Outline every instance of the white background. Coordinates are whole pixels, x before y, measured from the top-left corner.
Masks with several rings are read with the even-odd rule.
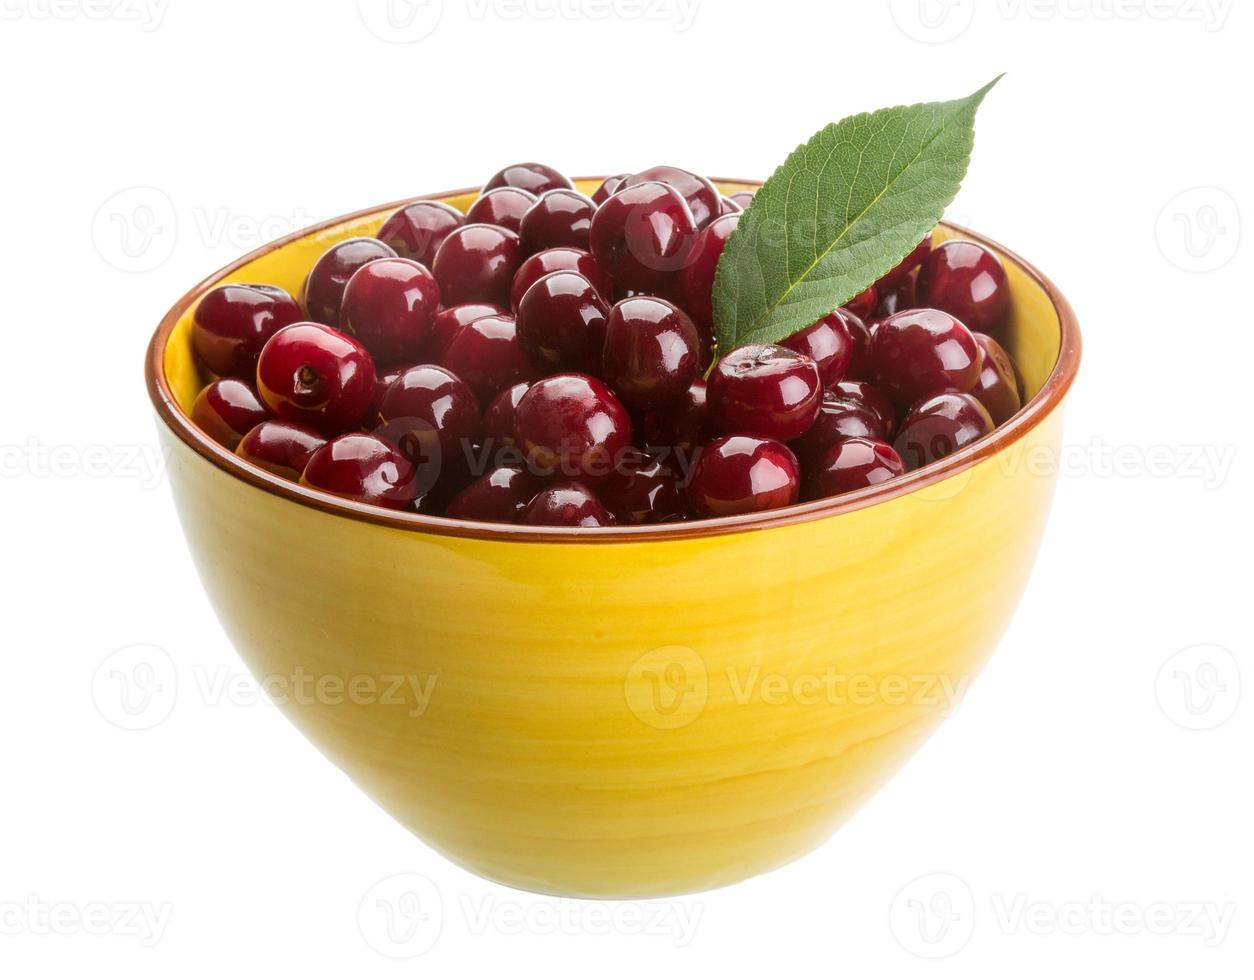
[[[5,802],[0,806],[0,974],[7,976],[438,975],[624,977],[643,972],[896,977],[1249,976],[1254,959],[1254,673],[1250,663],[1251,249],[1254,184],[1249,127],[1254,9],[1228,0],[770,3],[568,0],[452,0],[417,10],[409,29],[389,29],[384,2],[0,0],[0,80],[3,84],[3,342],[4,680],[0,687]],[[855,110],[968,93],[1002,70],[1011,72],[981,109],[975,158],[952,215],[1026,255],[1069,294],[1086,333],[1084,372],[1069,402],[1063,476],[1034,577],[1001,647],[961,708],[900,774],[817,853],[776,873],[710,894],[623,906],[556,901],[486,884],[435,855],[351,786],[258,693],[218,627],[189,560],[161,472],[140,369],[144,344],[161,314],[191,283],[264,241],[324,217],[417,193],[476,183],[514,159],[539,158],[572,173],[615,172],[668,162],[718,175],[763,176],[818,127]],[[370,910],[411,891],[424,915],[412,943],[388,946]],[[114,675],[148,663],[160,688],[147,712],[129,716],[118,702]]]

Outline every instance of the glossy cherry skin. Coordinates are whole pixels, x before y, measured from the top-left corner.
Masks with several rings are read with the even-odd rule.
[[[522,253],[529,256],[549,248],[564,247],[588,248],[591,222],[598,207],[590,198],[574,190],[559,189],[545,192],[523,217],[519,231]]]
[[[523,189],[512,187],[499,187],[485,192],[471,205],[466,215],[466,222],[496,225],[518,234],[524,214],[538,201],[537,196]]]
[[[381,423],[375,433],[400,448],[422,471],[422,492],[429,490],[446,470],[450,470],[465,458],[467,447],[478,441],[481,429],[479,406],[471,389],[464,381],[443,367],[432,365],[418,365],[409,369],[396,380],[384,395],[379,412]]]
[[[269,413],[249,384],[237,378],[220,378],[202,389],[193,403],[191,414],[192,421],[215,441],[233,451],[246,433],[269,417]]]
[[[262,401],[274,415],[282,419],[309,425],[326,434],[336,434],[351,428],[363,419],[373,402],[376,374],[372,359],[366,349],[355,339],[323,324],[306,322],[286,326],[273,335],[263,348],[257,365],[257,389]]]
[[[852,349],[850,360],[845,376],[846,379],[866,379],[871,377],[870,355],[871,347],[871,330],[863,319],[847,307],[841,307],[841,312],[851,339]]]
[[[462,327],[485,316],[496,315],[504,315],[508,312],[503,308],[494,304],[484,303],[469,303],[449,307],[439,312],[434,319],[428,344],[425,349],[426,360],[437,362],[453,338]]]
[[[878,292],[876,286],[872,285],[845,303],[843,308],[863,320],[868,319],[874,313],[878,300]]]
[[[625,173],[607,177],[598,187],[592,196],[592,200],[598,207],[621,188],[624,182],[630,175]]]
[[[514,416],[519,402],[531,386],[531,382],[519,382],[500,392],[492,401],[483,416],[482,435],[485,442],[492,442],[494,447],[515,445],[514,430]]]
[[[573,188],[573,182],[556,170],[543,164],[532,162],[525,162],[508,166],[497,172],[481,189],[485,192],[500,187],[511,187],[520,188],[538,196],[549,190],[560,188]]]
[[[697,375],[701,360],[701,338],[695,325],[686,313],[667,301],[654,297],[639,297],[620,301],[611,309],[605,327],[601,375],[613,388],[630,410],[638,412],[666,409],[678,403]]]
[[[654,456],[643,453],[629,454],[613,472],[596,483],[596,491],[601,501],[619,524],[635,524],[669,522],[683,518],[687,512],[686,502],[678,487],[678,476],[671,467]]]
[[[983,333],[974,333],[975,338],[983,353],[979,378],[970,393],[975,396],[988,411],[995,424],[1000,426],[1020,410],[1022,406],[1016,369],[1009,355],[997,341]]]
[[[414,465],[393,445],[371,434],[349,433],[331,440],[312,454],[300,478],[300,484],[361,502],[397,509],[405,508],[416,497]]]
[[[853,356],[854,342],[845,314],[838,309],[780,342],[784,346],[810,357],[818,367],[822,384],[825,388],[836,384],[844,378]]]
[[[686,492],[690,508],[700,517],[718,517],[778,508],[796,503],[799,496],[799,468],[796,458],[788,447],[775,440],[746,435],[733,435],[720,438],[703,447],[697,460]]]
[[[425,266],[411,259],[388,258],[373,260],[357,270],[350,279],[344,292],[341,313],[341,329],[359,340],[372,355],[378,365],[390,365],[419,358],[429,340],[431,329],[440,304],[440,292],[435,279]]]
[[[731,351],[717,363],[709,379],[709,400],[714,419],[724,434],[750,434],[786,442],[799,437],[817,418],[823,390],[818,366],[810,357],[779,345],[753,344]]]
[[[389,246],[375,238],[358,237],[345,240],[331,247],[315,262],[304,283],[302,301],[308,320],[334,327],[339,327],[343,293],[351,276],[368,262],[379,258],[396,257],[397,253]]]
[[[683,454],[685,462],[692,459],[694,449],[714,439],[719,434],[709,408],[706,381],[698,377],[690,385],[677,404],[665,410],[645,413],[642,418],[640,428],[641,435],[640,442],[647,449],[671,449]]]
[[[698,229],[702,229],[722,213],[721,195],[708,179],[683,169],[669,166],[655,166],[631,175],[625,179],[619,190],[655,181],[670,185],[683,195]]]
[[[829,391],[824,393],[818,416],[813,425],[790,445],[803,467],[809,470],[832,445],[850,438],[860,438],[885,441],[888,435],[879,419],[862,404]]]
[[[739,223],[739,214],[727,214],[713,220],[697,237],[680,274],[680,292],[684,308],[696,322],[710,328],[713,323],[712,293],[716,269],[728,239]]]
[[[517,317],[519,342],[525,354],[536,368],[544,371],[575,370],[591,370],[599,364],[600,354],[605,342],[608,305],[586,277],[574,271],[557,271],[544,276],[529,288],[519,304]]]
[[[994,430],[994,423],[987,410],[973,395],[959,392],[944,392],[922,401],[912,408],[903,421],[893,446],[909,471],[951,454]]]
[[[812,468],[805,487],[805,498],[811,500],[830,497],[878,484],[903,474],[905,470],[903,462],[894,449],[884,441],[858,437],[843,440],[830,446]]]
[[[918,290],[921,303],[947,312],[960,320],[972,331],[991,333],[1001,326],[1009,307],[1010,295],[1005,269],[998,257],[988,249],[974,242],[948,241],[936,247],[921,265],[918,278]]]
[[[575,527],[605,527],[614,525],[613,517],[587,485],[577,481],[569,481],[554,484],[540,491],[527,505],[520,517],[520,523],[529,525]]]
[[[676,287],[678,275],[685,263],[699,231],[685,200],[675,188],[661,182],[651,181],[621,189],[598,208],[591,225],[590,249],[598,264],[615,281],[616,287],[653,293],[665,293]]]
[[[742,191],[730,195],[730,200],[737,204],[743,209],[747,209],[752,202],[754,197],[754,192]]]
[[[320,434],[307,426],[275,420],[263,421],[246,433],[235,450],[237,456],[272,473],[293,481],[298,481],[313,453],[328,441]]]
[[[440,287],[443,303],[448,306],[479,302],[505,307],[509,302],[511,283],[522,258],[517,235],[507,229],[487,224],[467,224],[453,231],[442,243],[434,259],[432,271]]]
[[[461,328],[454,336],[440,357],[439,363],[464,380],[471,388],[481,405],[487,405],[499,392],[516,383],[534,376],[534,370],[519,344],[515,319],[508,315],[489,315],[475,320]]]
[[[632,427],[627,410],[605,384],[596,378],[580,374],[559,374],[536,382],[521,399],[515,411],[514,428],[517,444],[537,468],[570,476],[608,474],[631,443]]]
[[[438,201],[418,201],[401,208],[388,218],[379,229],[377,237],[395,250],[398,255],[413,259],[430,268],[437,250],[449,233],[466,223],[466,218],[461,212],[449,205]]]
[[[446,509],[446,517],[483,522],[515,523],[542,486],[541,481],[524,468],[515,466],[503,466],[495,468],[479,477],[456,495]]]
[[[890,441],[896,431],[898,420],[897,412],[891,400],[879,389],[868,382],[846,379],[829,388],[829,392],[847,401],[851,401],[870,411],[877,419],[884,433],[883,438]]]
[[[930,232],[906,255],[900,263],[878,281],[876,285],[881,294],[891,290],[905,280],[911,278],[910,274],[924,262],[932,249],[932,240]]]
[[[935,309],[916,309],[897,314],[879,322],[871,336],[870,366],[874,382],[900,406],[904,407],[945,389],[968,391],[974,386],[979,376],[981,352],[973,336],[964,324],[949,314]]]
[[[511,306],[516,313],[528,288],[544,276],[556,271],[568,271],[577,272],[590,282],[602,298],[611,297],[613,287],[612,282],[599,267],[589,252],[574,247],[557,247],[538,252],[524,260],[515,274],[511,288]]]
[[[720,215],[724,215],[743,212],[743,208],[740,204],[731,198],[723,195],[720,199]]]
[[[213,373],[222,377],[232,376],[250,379],[254,377],[257,359],[266,340],[282,327],[301,320],[303,316],[296,300],[280,287],[261,284],[231,284],[214,288],[201,299],[195,310],[191,332],[192,347],[200,362]]]
[[[909,274],[895,282],[891,287],[877,286],[878,299],[871,318],[877,322],[895,314],[918,307],[914,276]]]

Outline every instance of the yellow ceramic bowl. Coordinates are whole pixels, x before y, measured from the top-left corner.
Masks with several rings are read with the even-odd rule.
[[[577,896],[653,896],[721,886],[787,863],[819,844],[922,743],[988,656],[1012,613],[1034,558],[1052,495],[1063,398],[1078,368],[1080,340],[1072,312],[1052,284],[1019,257],[966,231],[942,226],[938,237],[971,237],[993,247],[1007,263],[1014,309],[1006,334],[1031,399],[1020,413],[991,436],[933,465],[869,490],[768,513],[662,527],[579,530],[469,524],[356,504],[281,480],[234,457],[195,428],[188,414],[200,382],[188,343],[192,310],[205,291],[222,282],[269,281],[296,293],[316,255],[341,238],[372,233],[400,202],[335,220],[252,253],[196,286],[163,319],[148,349],[147,374],[180,517],[204,586],[234,646],[299,728],[365,791],[426,842],[465,868],[520,888]],[[474,192],[435,195],[465,210]],[[726,194],[755,184],[722,181]]]

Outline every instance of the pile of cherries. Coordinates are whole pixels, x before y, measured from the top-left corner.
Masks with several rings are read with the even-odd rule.
[[[667,166],[608,178],[590,198],[550,167],[524,162],[492,176],[466,215],[439,201],[416,201],[389,216],[376,236],[343,240],[317,258],[299,301],[277,286],[233,284],[212,289],[195,309],[191,343],[202,367],[215,377],[196,398],[191,417],[208,435],[252,464],[301,484],[366,503],[467,520],[582,527],[679,521],[759,511],[866,488],[938,459],[985,435],[1020,409],[1022,395],[1014,364],[995,338],[1010,301],[1005,271],[997,256],[974,242],[924,240],[888,275],[843,307],[777,344],[751,344],[716,356],[711,295],[718,259],[751,194],[724,196],[706,178]]]

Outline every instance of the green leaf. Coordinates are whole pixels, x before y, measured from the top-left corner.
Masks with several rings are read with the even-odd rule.
[[[972,95],[955,101],[896,107],[848,117],[823,129],[791,154],[756,194],[727,243],[717,269],[713,297],[717,337],[723,352],[744,344],[776,342],[822,318],[889,272],[938,222],[965,175],[974,139],[973,123],[978,106],[1000,76]]]

